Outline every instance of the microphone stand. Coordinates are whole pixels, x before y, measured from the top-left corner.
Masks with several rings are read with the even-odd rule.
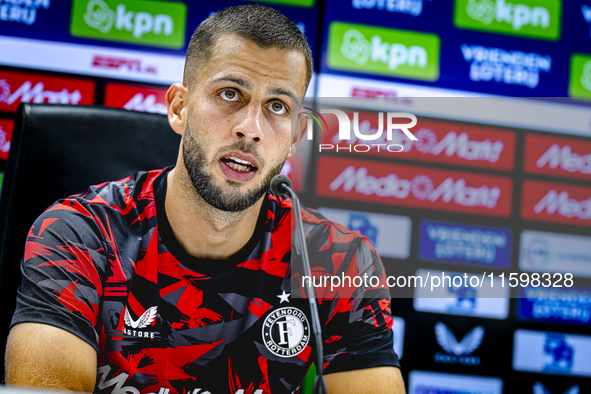
[[[317,365],[316,369],[317,373],[314,384],[312,394],[327,394],[323,373],[323,345],[320,321],[315,293],[309,281],[304,288],[310,309],[310,317],[312,321],[312,329],[315,341]],[[301,207],[299,199],[291,187],[291,182],[289,178],[283,175],[276,175],[271,182],[271,187],[274,193],[279,194],[287,194],[291,195],[293,208],[296,218],[296,236],[300,243],[303,262],[304,275],[311,279],[311,270],[301,215]]]

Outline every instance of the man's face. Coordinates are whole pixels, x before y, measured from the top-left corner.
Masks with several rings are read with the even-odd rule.
[[[299,109],[298,99],[305,95],[305,62],[303,54],[296,51],[281,50],[276,48],[263,49],[251,41],[232,35],[224,35],[218,38],[210,60],[200,68],[197,81],[192,81],[182,146],[183,161],[193,185],[202,198],[211,205],[224,211],[241,211],[255,204],[265,193],[273,176],[279,174],[293,143],[291,115],[296,116]]]

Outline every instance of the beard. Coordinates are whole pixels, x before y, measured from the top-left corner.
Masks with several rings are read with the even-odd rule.
[[[239,190],[240,183],[227,179],[226,183],[233,188],[227,191],[216,185],[213,175],[205,171],[206,161],[206,156],[204,148],[194,136],[193,132],[189,128],[189,118],[187,122],[183,138],[182,149],[184,165],[187,170],[191,183],[203,200],[213,207],[223,211],[234,212],[242,211],[254,205],[269,189],[272,178],[280,173],[285,161],[272,168],[269,173],[261,182],[248,192],[243,192]],[[260,166],[263,162],[256,152],[256,147],[254,143],[241,140],[221,149],[214,157],[218,157],[223,152],[238,150],[251,154],[256,157]]]

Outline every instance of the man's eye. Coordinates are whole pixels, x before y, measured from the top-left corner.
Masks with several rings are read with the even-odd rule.
[[[270,104],[269,109],[273,112],[277,114],[285,114],[287,111],[286,106],[283,104],[278,102],[274,102]]]
[[[239,96],[236,91],[232,90],[225,90],[220,93],[222,98],[228,101],[238,101],[239,97]]]

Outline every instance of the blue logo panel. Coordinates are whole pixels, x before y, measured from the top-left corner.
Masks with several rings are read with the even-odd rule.
[[[425,220],[421,222],[419,246],[419,258],[424,261],[441,262],[500,268],[507,268],[510,263],[511,241],[511,230],[485,226],[460,224]]]
[[[591,289],[579,287],[565,288],[555,288],[527,287],[525,288],[520,288],[520,296],[518,300],[517,316],[519,319],[553,323],[582,325],[591,327]]]

